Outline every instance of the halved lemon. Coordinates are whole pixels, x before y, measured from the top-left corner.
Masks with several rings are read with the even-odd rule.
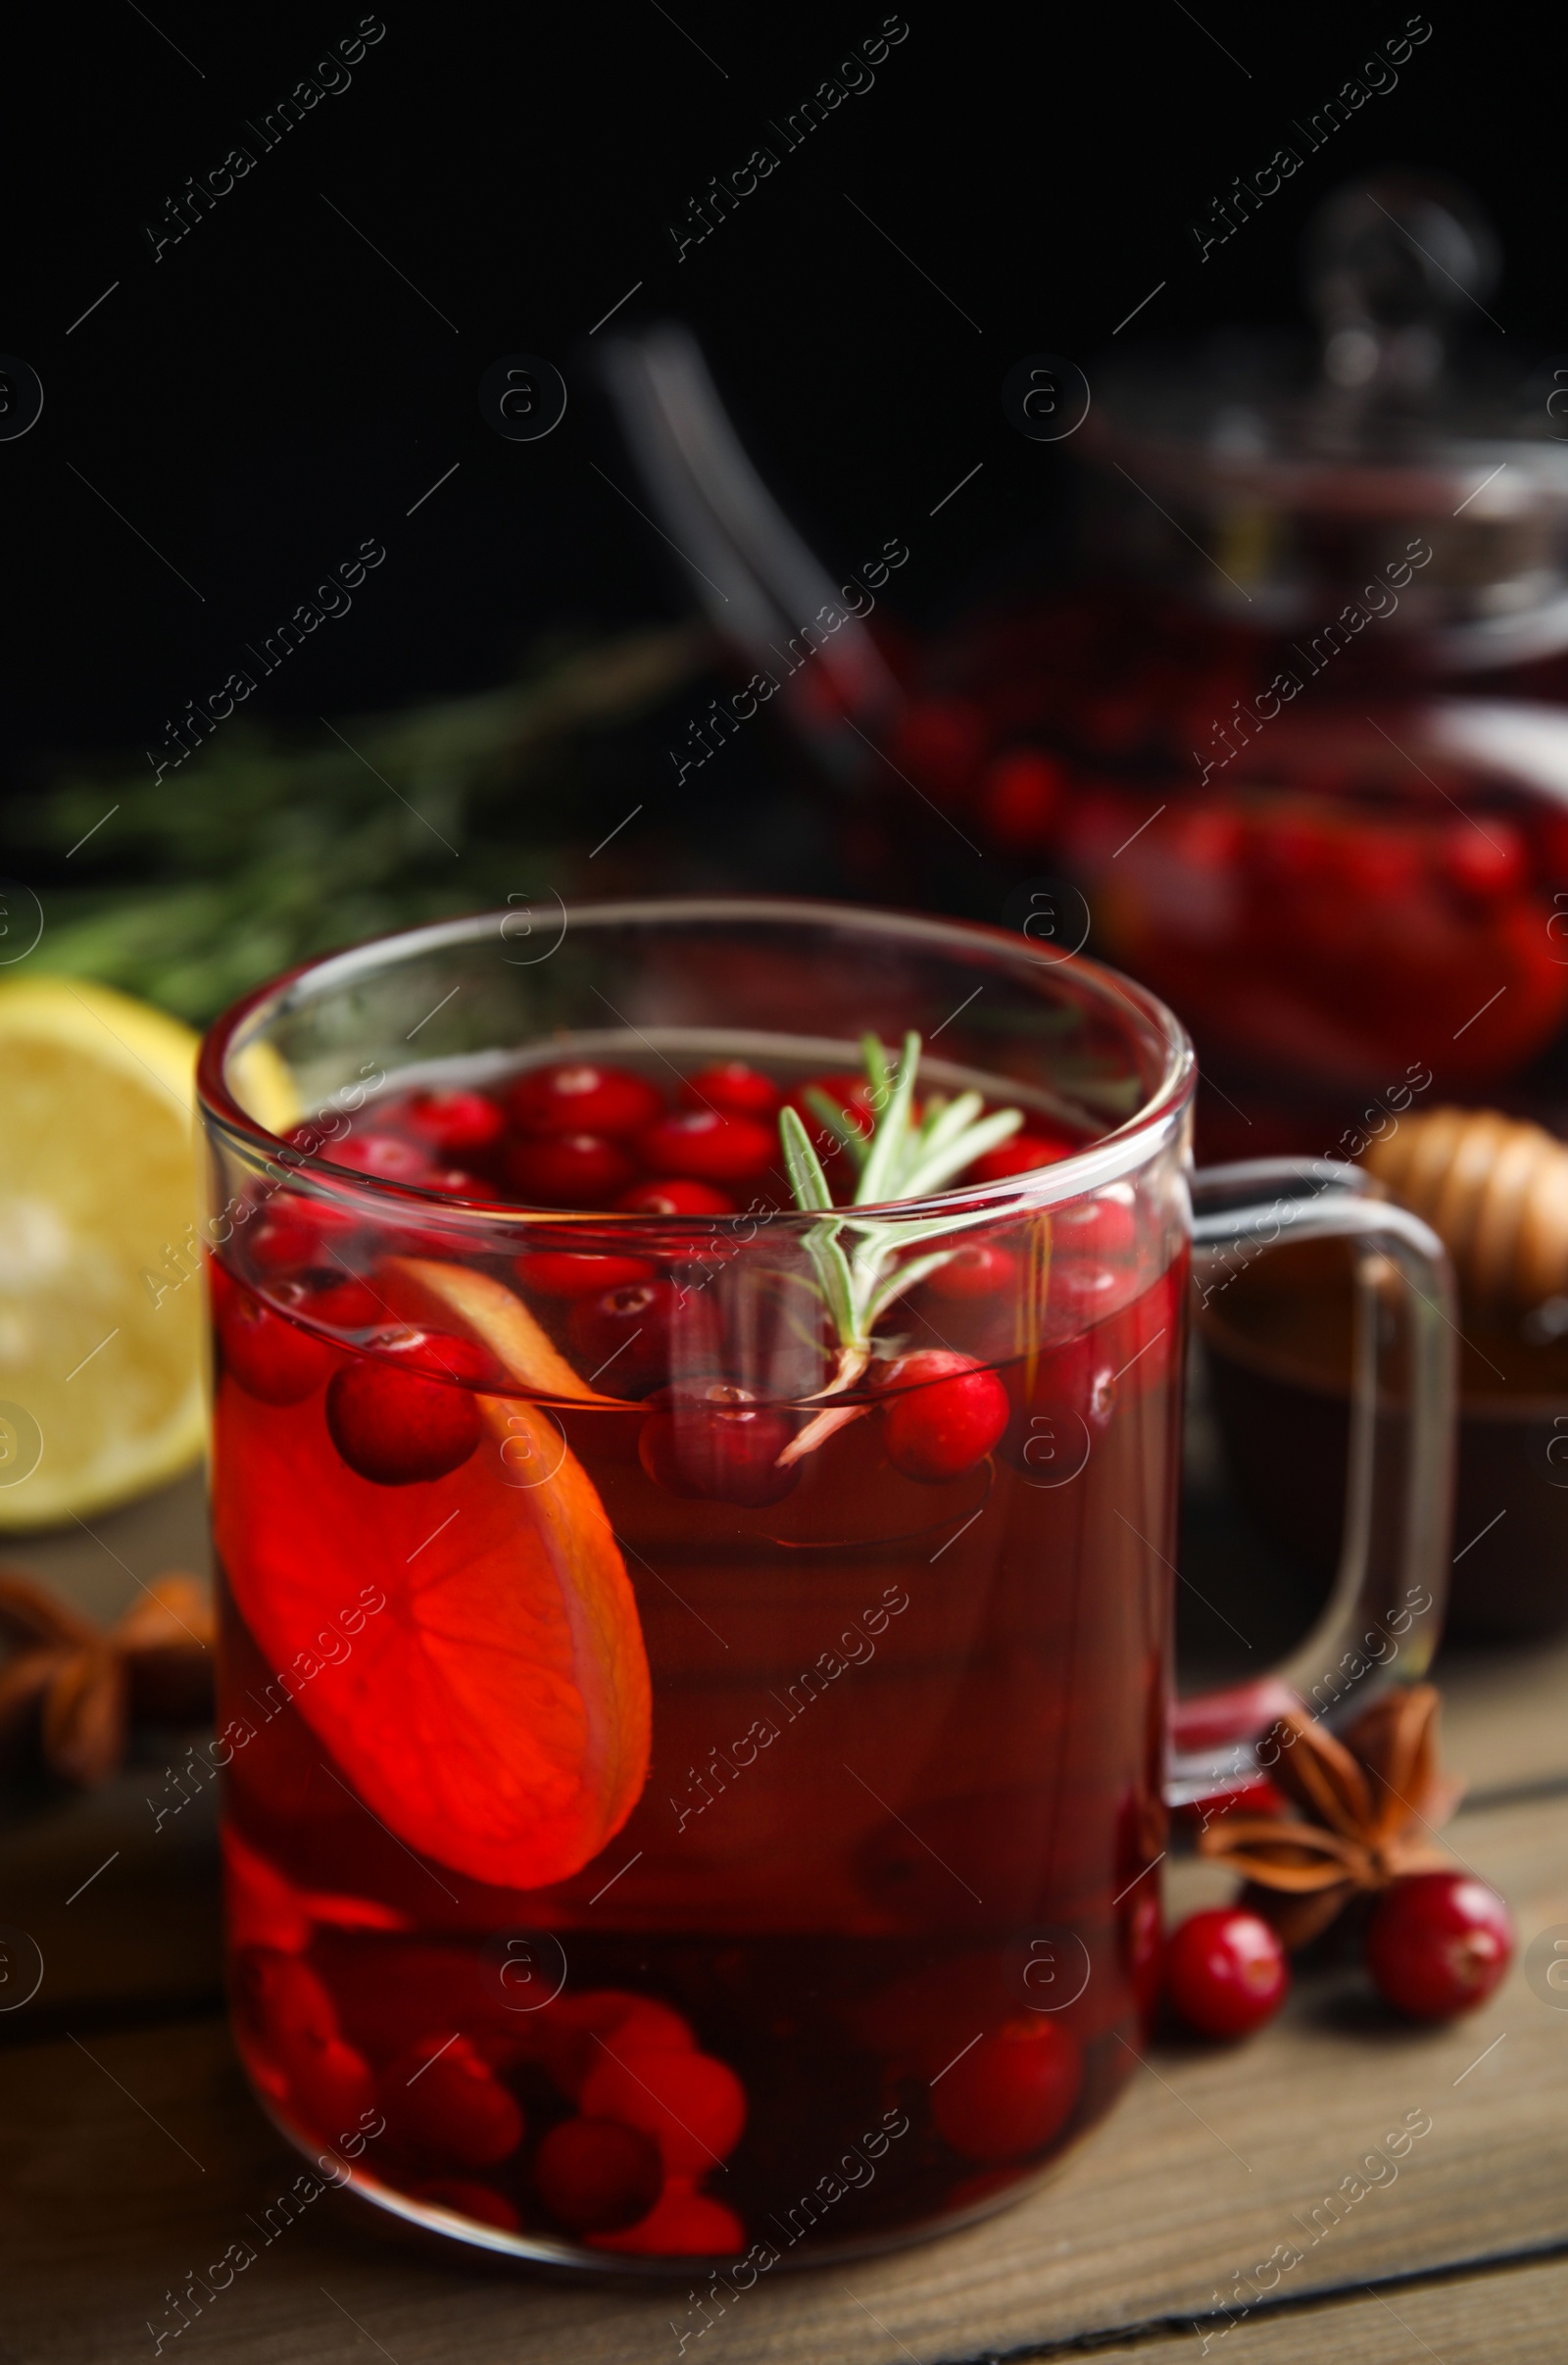
[[[193,1139],[195,1034],[172,1018],[114,991],[75,979],[53,977],[0,984],[0,1532],[42,1527],[127,1501],[173,1477],[201,1455],[206,1428],[200,1361],[202,1306]]]

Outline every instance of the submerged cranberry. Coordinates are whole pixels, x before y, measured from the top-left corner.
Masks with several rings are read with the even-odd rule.
[[[352,1134],[324,1146],[323,1155],[334,1163],[373,1178],[408,1183],[420,1183],[433,1163],[426,1148],[390,1133],[368,1132],[361,1135]]]
[[[786,1414],[758,1403],[750,1391],[719,1379],[683,1384],[652,1398],[639,1442],[640,1459],[650,1478],[674,1494],[758,1507],[779,1501],[798,1483],[800,1464],[778,1467],[779,1456],[794,1436],[794,1424]]]
[[[706,1182],[688,1178],[668,1178],[637,1182],[614,1202],[615,1211],[668,1216],[728,1214],[737,1211],[737,1203],[731,1195]]]
[[[1053,1139],[1037,1132],[1021,1131],[978,1158],[967,1170],[966,1179],[973,1182],[986,1183],[1004,1180],[1016,1174],[1057,1162],[1071,1156],[1081,1145],[1065,1138]]]
[[[459,1380],[482,1381],[493,1376],[490,1355],[466,1341],[411,1328],[382,1335],[373,1355],[360,1356],[335,1374],[326,1397],[326,1425],[341,1457],[360,1476],[378,1485],[401,1485],[434,1480],[460,1467],[478,1446],[482,1423],[471,1394]],[[434,1366],[452,1371],[453,1382],[424,1376]]]
[[[739,2141],[747,2117],[746,2090],[728,2065],[712,2056],[690,2050],[624,2050],[612,2037],[610,2046],[590,2072],[582,2091],[581,2105],[584,2116],[612,2119],[653,2137],[667,2174],[696,2174],[720,2164]]]
[[[657,1173],[723,1183],[747,1180],[763,1175],[781,1157],[774,1129],[750,1116],[701,1109],[680,1111],[662,1118],[638,1136],[637,1149],[643,1163]]]
[[[633,1394],[658,1383],[667,1374],[670,1329],[676,1295],[670,1282],[656,1279],[631,1284],[576,1302],[568,1320],[568,1337],[588,1382],[596,1387],[603,1376],[608,1394]]]
[[[615,2120],[584,2117],[564,2121],[552,2129],[541,2143],[533,2164],[534,2185],[545,2206],[569,2232],[614,2232],[634,2224],[654,2207],[663,2188],[663,2173],[658,2148],[649,2134]]]
[[[683,1084],[680,1097],[685,1107],[709,1109],[766,1121],[778,1111],[783,1096],[777,1084],[763,1072],[739,1059],[715,1063],[697,1072]]]
[[[389,1320],[390,1307],[374,1285],[354,1274],[326,1272],[309,1274],[297,1300],[301,1313],[335,1330],[347,1332],[363,1331]]]
[[[578,1059],[528,1072],[513,1087],[507,1104],[513,1126],[529,1135],[589,1134],[619,1137],[633,1133],[652,1123],[663,1108],[663,1097],[650,1082],[626,1069]]]
[[[470,2219],[508,2233],[519,2231],[520,2221],[517,2211],[511,2201],[493,2188],[470,2180],[451,2178],[421,2181],[407,2188],[414,2196]]]
[[[482,1156],[498,1142],[507,1123],[501,1108],[486,1095],[468,1089],[416,1091],[397,1109],[384,1111],[384,1121],[403,1124],[442,1158],[457,1160]]]
[[[524,2131],[523,2115],[511,2092],[498,2081],[468,2038],[448,2033],[424,2037],[388,2065],[378,2082],[377,2098],[392,2140],[410,2153],[457,2167],[480,2168],[494,2166],[516,2149]]]
[[[624,2058],[637,2051],[696,2050],[696,2040],[688,2023],[671,2005],[628,1991],[596,1990],[561,1998],[550,2011],[544,2037],[543,2058],[548,2072],[564,2093],[576,2101],[589,2075],[608,2050]]]
[[[224,1368],[246,1395],[275,1406],[300,1403],[324,1382],[335,1360],[330,1347],[239,1289],[227,1290],[218,1325]]]
[[[653,1279],[654,1267],[642,1259],[596,1253],[568,1251],[540,1251],[517,1256],[514,1268],[520,1283],[542,1296],[572,1301]]]
[[[1017,2160],[1043,2147],[1061,2130],[1073,2110],[1082,2083],[1082,2060],[1076,2041],[1053,2017],[1032,2013],[1014,2018],[994,2034],[985,2035],[937,2077],[932,2086],[932,2110],[939,2132],[950,2145],[969,2160],[1001,2164]]]
[[[927,1351],[899,1357],[879,1375],[879,1386],[891,1392],[883,1411],[883,1440],[890,1461],[906,1476],[932,1483],[953,1479],[978,1463],[994,1449],[1007,1425],[1010,1405],[1001,1379],[969,1356],[949,1351]]]
[[[512,1141],[504,1157],[507,1183],[525,1200],[540,1206],[582,1208],[607,1207],[630,1183],[635,1167],[620,1144],[604,1136],[582,1132],[554,1134]]]
[[[253,1268],[268,1274],[296,1271],[330,1262],[330,1247],[344,1245],[357,1227],[357,1218],[347,1211],[322,1203],[307,1202],[292,1194],[281,1196],[233,1236]]]
[[[965,1301],[991,1297],[1016,1284],[1018,1269],[1014,1256],[998,1245],[983,1242],[970,1244],[952,1253],[946,1262],[930,1275],[927,1286],[935,1296],[949,1300]]]

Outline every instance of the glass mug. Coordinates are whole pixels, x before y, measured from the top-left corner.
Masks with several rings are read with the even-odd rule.
[[[1105,2111],[1133,2069],[1156,1994],[1167,1806],[1243,1780],[1283,1695],[1278,1680],[1183,1705],[1172,1720],[1170,1647],[1189,1258],[1211,1291],[1281,1233],[1353,1235],[1365,1298],[1346,1552],[1334,1601],[1283,1676],[1331,1712],[1425,1668],[1438,1633],[1451,1389],[1442,1250],[1415,1219],[1360,1194],[1351,1169],[1278,1162],[1191,1177],[1192,1052],[1155,998],[1100,966],[996,930],[808,903],[729,900],[517,912],[433,926],[319,961],[249,997],[211,1031],[199,1069],[210,1167],[223,1838],[234,2031],[259,2098],[294,2143],[404,2219],[519,2257],[633,2271],[729,2261],[732,2279],[948,2228],[1016,2197]],[[925,1039],[913,1090],[924,1125],[957,1101],[1022,1110],[1026,1141],[911,1199],[796,1207],[774,1108],[792,1092],[841,1202],[860,1138],[896,1084],[854,1079],[866,1034],[898,1051],[909,1029]]]

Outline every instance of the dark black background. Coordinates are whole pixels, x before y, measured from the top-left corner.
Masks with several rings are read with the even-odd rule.
[[[1122,341],[1299,317],[1296,249],[1305,215],[1344,176],[1390,160],[1458,173],[1491,210],[1507,257],[1494,311],[1520,365],[1568,345],[1560,258],[1562,33],[1535,12],[1439,8],[1400,75],[1205,264],[1185,226],[1404,25],[1403,6],[1261,13],[1228,0],[1113,10],[913,5],[870,90],[848,101],[710,239],[678,260],[664,227],[714,173],[727,172],[882,20],[883,2],[736,13],[706,0],[552,9],[390,6],[348,89],[318,105],[185,239],[154,262],[138,227],[356,26],[358,1],[290,12],[202,8],[186,0],[56,12],[9,75],[1,344],[40,372],[46,410],[28,436],[0,446],[7,586],[5,756],[29,777],[58,752],[157,745],[165,716],[209,690],[364,537],[385,543],[387,561],[257,702],[278,713],[347,712],[497,681],[541,631],[675,615],[690,603],[679,564],[589,465],[635,485],[593,386],[592,325],[639,279],[612,326],[676,313],[698,327],[750,444],[812,540],[848,567],[896,534],[911,546],[899,593],[911,616],[940,618],[993,577],[1001,553],[1052,548],[1063,457],[1011,432],[998,397],[1008,365],[1043,348],[1092,361],[1138,299],[1167,281]],[[573,394],[562,428],[539,444],[505,444],[481,422],[474,390],[492,359],[522,348],[556,360]],[[929,511],[979,461],[982,472],[933,518]],[[411,517],[409,507],[457,461],[459,471]]]

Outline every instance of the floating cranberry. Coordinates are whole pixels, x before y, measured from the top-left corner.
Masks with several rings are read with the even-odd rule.
[[[469,2219],[509,2233],[520,2230],[520,2217],[512,2202],[491,2187],[468,2180],[441,2179],[420,2182],[408,2187],[413,2196]]]
[[[464,1341],[411,1329],[383,1334],[373,1355],[359,1357],[336,1373],[326,1392],[326,1427],[343,1460],[362,1478],[385,1486],[435,1480],[460,1467],[473,1453],[482,1433],[480,1416],[468,1388],[424,1375],[434,1361],[442,1362],[460,1378],[488,1376],[489,1358]]]
[[[224,1368],[246,1395],[276,1406],[300,1403],[323,1383],[335,1359],[329,1346],[240,1290],[230,1289],[220,1317],[220,1335]]]
[[[1416,2019],[1444,2019],[1474,2008],[1491,1995],[1505,1974],[1515,1946],[1512,1920],[1503,1898],[1489,1887],[1467,1873],[1438,1870],[1410,1875],[1395,1883],[1379,1900],[1368,1930],[1366,1948],[1368,1968],[1384,1999]]]
[[[952,1253],[947,1261],[930,1275],[927,1286],[939,1298],[964,1302],[991,1297],[1016,1284],[1018,1267],[1015,1257],[998,1245],[976,1241]]]
[[[662,1095],[647,1080],[626,1069],[580,1060],[530,1071],[513,1087],[507,1106],[512,1122],[519,1131],[532,1135],[588,1134],[616,1137],[630,1135],[653,1123],[663,1108]]]
[[[643,1163],[657,1173],[729,1184],[761,1176],[780,1158],[777,1139],[773,1129],[752,1117],[700,1109],[666,1115],[638,1136],[637,1149]]]
[[[551,2130],[540,2144],[533,2166],[534,2185],[545,2206],[569,2232],[618,2232],[648,2215],[659,2199],[664,2183],[659,2149],[649,2134],[614,2120],[583,2117],[564,2121]]]
[[[732,1196],[709,1183],[687,1178],[666,1178],[636,1183],[614,1202],[615,1211],[669,1216],[729,1214],[738,1210]]]
[[[975,1160],[966,1171],[965,1180],[978,1183],[998,1182],[1023,1172],[1050,1165],[1070,1157],[1083,1145],[1064,1138],[1053,1139],[1037,1132],[1018,1132]]]
[[[698,1071],[683,1084],[679,1098],[687,1108],[707,1108],[736,1115],[743,1115],[764,1121],[774,1117],[784,1098],[778,1085],[762,1072],[740,1059],[719,1062]]]
[[[999,2032],[984,2036],[937,2078],[932,2088],[932,2110],[939,2132],[951,2146],[969,2160],[1000,2164],[1016,2160],[1042,2148],[1062,2129],[1075,2105],[1082,2082],[1082,2060],[1076,2041],[1053,2017],[1033,2013],[1008,2021]]]
[[[626,1395],[640,1394],[667,1379],[671,1329],[676,1307],[676,1292],[668,1281],[659,1279],[630,1284],[575,1303],[567,1324],[569,1342],[591,1385],[604,1376],[608,1393]]]
[[[654,1278],[654,1267],[642,1259],[602,1254],[567,1251],[541,1251],[518,1256],[514,1268],[522,1285],[542,1296],[571,1301],[630,1286]]]
[[[623,2050],[612,2037],[608,2050],[590,2072],[582,2090],[581,2106],[585,2117],[612,2119],[654,2137],[666,2173],[695,2175],[720,2164],[740,2139],[747,2113],[745,2090],[727,2063],[696,2051]]]
[[[510,1186],[530,1203],[542,1206],[579,1208],[607,1207],[629,1184],[635,1168],[619,1142],[587,1132],[551,1134],[512,1141],[505,1155],[505,1175]]]
[[[422,1183],[432,1162],[424,1147],[390,1133],[368,1132],[359,1136],[352,1134],[323,1146],[322,1155],[338,1165],[376,1179],[407,1183]]]
[[[576,2100],[589,2074],[607,2054],[607,2047],[621,2058],[638,2051],[697,2050],[695,2037],[687,2021],[668,2004],[626,1991],[596,1990],[561,1998],[548,2015],[543,2050],[546,2069],[564,2094]]]
[[[980,814],[988,832],[1001,847],[1021,852],[1043,849],[1050,844],[1063,806],[1066,778],[1060,762],[1037,750],[1011,750],[994,760],[987,769],[980,793]]]
[[[498,1142],[507,1123],[500,1106],[486,1095],[471,1090],[450,1089],[414,1092],[398,1109],[386,1111],[386,1121],[406,1125],[442,1158],[460,1161],[482,1156]]]
[[[883,1412],[883,1440],[890,1460],[904,1475],[934,1484],[955,1478],[977,1464],[994,1449],[1008,1424],[1009,1402],[1001,1380],[972,1357],[949,1351],[925,1351],[899,1357],[879,1375],[879,1386],[891,1392]]]
[[[1235,2038],[1257,2028],[1273,2016],[1289,1989],[1289,1971],[1284,1948],[1274,1930],[1257,1915],[1238,1908],[1211,1908],[1193,1914],[1181,1923],[1166,1943],[1165,1991],[1172,2008],[1191,2029],[1211,2038]]]
[[[418,2041],[390,2064],[380,2078],[376,2095],[394,2142],[410,2152],[457,2167],[479,2168],[494,2166],[515,2150],[525,2130],[522,2113],[512,2094],[496,2079],[471,2041],[463,2035],[435,2034]]]
[[[688,1382],[651,1398],[639,1440],[641,1464],[652,1480],[674,1494],[758,1508],[781,1500],[799,1482],[799,1464],[779,1468],[777,1460],[796,1431],[788,1415],[759,1403],[750,1390],[721,1380]]]

